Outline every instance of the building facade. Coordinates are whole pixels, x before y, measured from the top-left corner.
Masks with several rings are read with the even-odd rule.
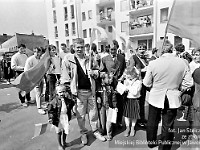
[[[147,45],[148,51],[155,47],[158,40],[163,39],[165,34],[165,30],[173,2],[173,0],[46,0],[46,5],[48,28],[49,40],[51,44],[55,44],[59,49],[60,43],[66,43],[68,46],[72,44],[74,39],[78,37],[84,38],[85,43],[90,43],[91,32],[93,27],[98,26],[104,28],[109,38],[116,39],[119,43],[120,49],[125,49],[124,41],[119,36],[125,37],[130,40],[129,48],[136,49],[139,44],[144,43]],[[183,43],[188,50],[192,46],[189,40],[181,38],[172,34],[167,33],[166,37],[175,45],[179,43]],[[98,40],[94,42],[98,45],[98,49],[102,50],[107,41]]]

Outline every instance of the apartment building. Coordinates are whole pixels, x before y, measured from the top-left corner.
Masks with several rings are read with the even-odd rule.
[[[66,43],[67,45],[71,45],[74,39],[78,37],[84,38],[85,43],[90,43],[91,32],[93,27],[99,26],[105,29],[108,35],[109,39],[116,39],[119,43],[120,49],[125,49],[125,45],[119,36],[126,37],[131,41],[130,47],[136,49],[139,44],[144,43],[147,45],[148,50],[150,50],[154,47],[156,47],[156,41],[163,39],[165,34],[165,30],[173,2],[173,0],[46,0],[46,6],[48,27],[49,41],[50,43],[55,44],[59,49],[60,43]],[[183,43],[186,47],[186,50],[193,46],[187,39],[183,39],[179,37],[172,34],[168,33],[167,38],[175,45],[179,43]],[[98,49],[102,50],[107,41],[102,39],[98,39],[94,42],[98,45]],[[112,26],[116,27],[114,32]]]

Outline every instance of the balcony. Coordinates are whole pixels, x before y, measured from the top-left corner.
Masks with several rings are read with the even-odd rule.
[[[107,6],[115,3],[115,0],[96,0],[96,4],[99,6]]]
[[[139,24],[135,25],[130,25],[129,31],[129,35],[132,36],[138,35],[147,34],[153,33],[153,27],[151,23],[151,25],[149,24]]]
[[[106,13],[104,13],[97,15],[97,24],[100,25],[105,25],[114,24],[115,20],[115,12],[111,12],[110,14]]]
[[[130,14],[138,16],[136,15],[142,15],[150,13],[153,13],[153,0],[131,0],[130,7]]]

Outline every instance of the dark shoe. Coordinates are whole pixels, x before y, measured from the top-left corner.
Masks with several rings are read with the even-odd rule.
[[[63,146],[64,144],[64,147],[68,147],[73,146],[71,145],[73,144],[69,143],[64,142]]]
[[[35,104],[37,102],[33,100],[31,101],[31,100],[26,102],[29,104]]]
[[[124,132],[124,136],[127,137],[130,135],[130,130],[131,132],[130,127],[127,127],[125,131]]]
[[[146,123],[140,122],[142,123],[137,123],[138,126],[142,128],[145,128],[146,130]]]
[[[83,134],[81,137],[81,140],[82,144],[87,145],[88,140],[87,139],[87,134]]]

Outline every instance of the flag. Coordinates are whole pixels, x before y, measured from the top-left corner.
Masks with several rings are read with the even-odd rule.
[[[12,83],[14,86],[22,91],[25,91],[27,93],[31,91],[41,80],[45,74],[49,67],[50,63],[50,56],[48,51],[45,52],[45,53],[38,64],[29,70],[26,71],[19,75]]]
[[[40,135],[44,134],[45,133],[47,129],[48,123],[38,123],[40,124],[35,124],[35,128],[34,135],[32,138],[32,139],[39,136]]]
[[[198,45],[196,46],[200,46],[200,5],[200,0],[174,0],[174,3],[172,7],[171,12],[168,23],[167,28],[167,32],[169,32],[179,36],[183,38],[187,38],[193,41]]]

